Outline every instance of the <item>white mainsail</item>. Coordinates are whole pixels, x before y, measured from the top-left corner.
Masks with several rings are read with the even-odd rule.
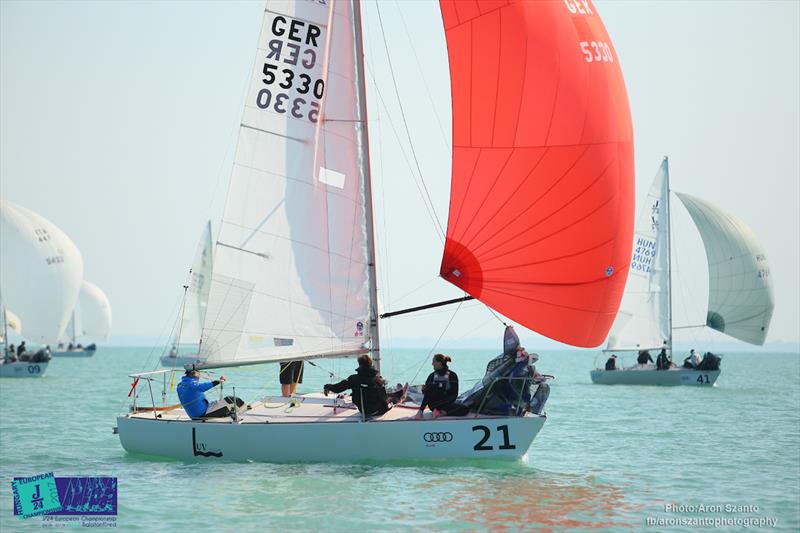
[[[608,350],[632,350],[660,348],[671,339],[670,306],[670,269],[669,178],[668,159],[664,158],[651,186],[644,206],[640,211],[635,230],[630,271],[620,309],[608,337]]]
[[[368,214],[366,123],[361,98],[363,87],[356,58],[355,13],[351,2],[269,1],[264,14],[256,59],[241,123],[238,144],[225,207],[215,247],[214,265],[199,357],[204,366],[221,366],[358,353],[370,339],[370,322],[374,309],[369,258],[373,257]]]
[[[49,221],[29,210],[0,199],[0,241],[4,250],[0,257],[0,291],[3,297],[3,303],[13,310],[25,324],[25,336],[29,341],[53,345],[63,333],[78,299],[78,295],[83,273],[83,262],[80,252],[66,234]]]
[[[774,292],[768,263],[764,252],[751,229],[737,218],[705,201],[684,193],[676,193],[689,212],[702,238],[708,260],[709,276],[709,295],[706,325],[740,340],[761,346],[765,341],[774,307]]]
[[[96,340],[106,340],[110,337],[112,318],[111,307],[107,297],[103,291],[95,285],[83,280],[80,290],[79,297],[79,309],[81,321],[81,325],[78,331],[83,335]]]
[[[198,344],[201,338],[202,328],[205,319],[212,275],[213,255],[213,240],[210,220],[204,228],[201,238],[198,244],[191,271],[191,275],[182,312],[180,327],[175,344]]]

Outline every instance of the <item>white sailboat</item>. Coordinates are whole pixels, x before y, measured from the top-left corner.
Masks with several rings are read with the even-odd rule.
[[[176,335],[169,353],[161,357],[161,364],[169,368],[177,367],[181,368],[185,365],[197,362],[200,357],[198,351],[207,308],[212,275],[213,251],[214,246],[210,221],[207,222],[199,242],[190,273],[190,280],[186,286]],[[189,353],[183,351],[188,345]]]
[[[65,336],[53,351],[53,355],[78,357],[83,356],[93,356],[98,346],[93,342],[85,346],[78,342],[78,337],[88,337],[95,340],[108,340],[111,331],[112,315],[110,303],[104,292],[97,286],[84,280],[81,285],[78,304],[74,310],[65,332]]]
[[[765,254],[749,227],[733,216],[705,201],[683,193],[675,193],[687,209],[703,241],[708,261],[709,287],[706,326],[748,343],[759,345],[764,344],[774,307],[773,286]],[[671,213],[668,159],[665,157],[651,187],[644,207],[637,222],[630,276],[619,314],[610,332],[605,354],[665,349],[671,362],[673,354],[673,345],[670,217]],[[713,386],[720,374],[717,361],[694,368],[682,365],[680,361],[663,371],[648,363],[615,370],[595,369],[591,373],[592,382],[602,384],[667,385],[694,385]]]
[[[0,199],[0,244],[2,248],[0,255],[0,293],[3,307],[11,308],[25,326],[24,337],[27,341],[41,345],[54,345],[63,333],[69,320],[71,310],[75,307],[83,272],[83,263],[80,253],[68,236],[52,223],[32,211]],[[44,373],[47,363],[43,360],[36,362],[39,371],[29,372],[27,366],[21,371],[14,371],[11,375],[38,376]],[[4,364],[3,376],[12,368]],[[49,354],[44,354],[34,358],[49,359]],[[26,361],[14,363],[21,367]]]
[[[627,97],[619,65],[602,22],[594,10],[562,2],[515,2],[491,6],[442,0],[440,4],[448,44],[453,104],[453,162],[450,211],[440,277],[518,323],[575,346],[597,346],[605,337],[617,310],[627,274],[633,219],[633,145]],[[225,207],[214,249],[214,263],[197,367],[204,369],[371,354],[380,370],[379,324],[360,3],[356,0],[290,2],[277,0],[267,2]],[[480,407],[467,415],[414,420],[416,406],[398,405],[379,417],[364,418],[348,398],[326,398],[319,394],[302,395],[290,401],[265,397],[229,418],[191,419],[180,406],[165,405],[169,370],[133,374],[131,411],[117,418],[117,432],[127,452],[191,460],[338,461],[473,457],[518,458],[525,454],[547,418],[516,404],[513,416],[485,414]]]
[[[15,360],[15,354],[11,354],[14,347],[10,343],[8,337],[9,330],[13,331],[17,334],[22,334],[21,322],[15,314],[5,309],[0,298],[0,319],[3,325],[0,331],[0,377],[36,377],[42,375],[47,366],[47,361],[40,361],[36,362]]]

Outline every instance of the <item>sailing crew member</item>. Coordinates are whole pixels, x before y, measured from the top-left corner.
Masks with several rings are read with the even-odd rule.
[[[684,367],[688,368],[692,368],[696,369],[699,366],[700,362],[699,356],[697,354],[694,349],[691,349],[688,357],[684,361]]]
[[[454,403],[458,395],[458,378],[456,373],[450,370],[447,363],[451,362],[451,358],[440,353],[434,355],[432,359],[433,372],[429,375],[422,389],[424,396],[415,419],[422,419],[426,406],[431,409],[435,418],[446,415],[448,411],[455,407]]]
[[[639,353],[637,360],[638,363],[643,366],[647,364],[648,362],[653,364],[654,360],[653,362],[651,355],[648,350],[641,350]]]
[[[384,380],[373,366],[373,359],[367,354],[357,357],[358,367],[355,374],[351,375],[346,379],[334,384],[324,384],[323,391],[326,397],[330,392],[341,393],[350,388],[352,401],[365,416],[379,416],[389,411],[389,397],[386,392]]]
[[[670,362],[667,355],[665,348],[663,348],[657,357],[656,364],[657,370],[668,370],[670,367]]]
[[[287,397],[294,396],[297,384],[303,382],[303,371],[304,363],[301,359],[300,361],[280,362],[279,378],[281,385],[282,396]]]
[[[617,356],[613,353],[610,358],[606,361],[605,366],[605,370],[616,370],[616,360]]]
[[[23,340],[17,348],[17,356],[20,360],[22,355],[26,350],[26,342],[24,341]]]
[[[204,392],[227,380],[224,375],[217,380],[200,383],[200,372],[193,367],[187,370],[177,387],[178,396],[183,407],[187,414],[193,419],[224,417],[231,416],[235,407],[241,407],[245,404],[241,399],[230,396],[211,403],[205,398]]]

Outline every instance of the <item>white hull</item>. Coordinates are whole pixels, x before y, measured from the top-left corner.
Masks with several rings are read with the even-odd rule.
[[[78,349],[76,350],[54,350],[50,353],[54,356],[65,357],[90,357],[95,354],[95,350],[90,350]]]
[[[177,356],[165,355],[160,358],[161,364],[165,367],[170,368],[174,368],[178,367],[183,368],[185,365],[195,363],[199,360],[199,354],[190,354],[188,355],[181,355]]]
[[[679,385],[702,386],[713,386],[720,374],[720,370],[711,371],[682,368],[675,368],[661,371],[651,368],[640,368],[636,367],[617,370],[610,370],[596,369],[590,372],[593,383],[611,385],[619,384],[624,385],[654,385],[675,386]]]
[[[528,414],[520,417],[476,416],[413,420],[416,410],[397,407],[375,420],[362,422],[357,410],[339,407],[334,413],[330,399],[304,397],[300,406],[282,407],[278,400],[248,411],[240,417],[240,422],[234,422],[229,418],[206,421],[189,420],[182,411],[165,413],[161,419],[155,419],[152,412],[119,416],[117,422],[121,444],[128,453],[170,457],[188,461],[207,460],[220,460],[272,462],[336,462],[444,459],[459,458],[495,458],[518,459],[526,452],[546,420],[545,416]]]
[[[39,377],[43,375],[48,365],[48,362],[15,362],[0,364],[0,377]]]

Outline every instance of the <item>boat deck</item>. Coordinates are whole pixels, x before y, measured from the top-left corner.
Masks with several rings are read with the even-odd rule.
[[[279,423],[351,422],[361,422],[361,415],[357,408],[350,402],[349,396],[337,400],[333,395],[327,397],[317,393],[290,398],[280,397],[267,397],[250,404],[251,408],[238,414],[239,422],[244,424]],[[412,403],[405,403],[394,407],[381,416],[369,418],[372,421],[388,421],[413,420],[419,405]],[[158,411],[158,419],[166,421],[192,421],[182,408]],[[133,418],[154,419],[153,410],[132,412],[129,416]],[[205,419],[205,423],[218,424],[227,424],[231,422],[231,417]],[[426,412],[426,419],[432,417],[432,413]],[[451,419],[464,418],[466,417],[447,417]],[[473,413],[469,418],[476,418]]]

